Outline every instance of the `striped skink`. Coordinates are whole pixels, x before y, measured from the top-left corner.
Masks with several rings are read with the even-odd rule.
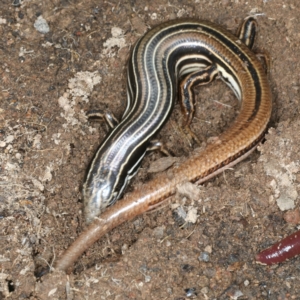
[[[247,18],[239,29],[239,38],[217,25],[206,21],[192,20],[173,20],[158,26],[147,32],[134,46],[128,67],[128,107],[121,122],[117,125],[113,124],[114,128],[109,136],[100,147],[93,160],[84,185],[85,208],[87,221],[92,221],[88,228],[82,233],[55,264],[55,268],[66,271],[84,251],[108,231],[122,223],[150,209],[163,201],[175,192],[177,184],[187,181],[201,183],[240,161],[252,152],[263,138],[270,118],[272,105],[270,88],[265,70],[256,56],[250,49],[253,45],[257,24],[253,18]],[[205,84],[214,79],[217,75],[227,83],[241,102],[240,112],[230,128],[218,137],[218,141],[208,145],[204,151],[193,155],[180,165],[157,177],[142,188],[126,195],[123,200],[108,208],[99,216],[100,212],[119,197],[127,182],[136,171],[150,144],[151,139],[168,119],[175,101],[179,78],[184,78],[180,85],[181,103],[188,127],[193,117],[194,107],[192,88],[196,85]]]

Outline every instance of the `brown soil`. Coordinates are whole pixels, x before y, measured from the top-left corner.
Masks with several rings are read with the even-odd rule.
[[[300,181],[299,93],[300,83],[299,47],[300,41],[300,7],[296,0],[281,1],[277,0],[223,0],[169,1],[165,0],[125,1],[57,1],[23,0],[21,5],[13,6],[12,1],[2,1],[0,15],[0,81],[1,85],[0,174],[0,298],[23,299],[276,299],[300,299],[299,266],[300,257],[270,268],[254,263],[255,253],[297,230],[297,220],[287,223],[285,213],[299,206],[298,193]],[[270,80],[273,96],[274,108],[269,132],[263,145],[247,159],[199,188],[200,193],[197,202],[177,195],[171,199],[173,204],[141,216],[113,230],[86,252],[75,265],[73,273],[68,275],[56,272],[37,279],[34,273],[56,260],[84,228],[81,188],[86,168],[94,152],[109,130],[105,122],[88,122],[84,113],[91,108],[108,109],[120,118],[126,105],[126,62],[131,45],[149,28],[163,21],[179,17],[195,17],[216,22],[235,32],[242,19],[251,14],[257,14],[260,31],[257,38],[257,49],[269,51],[272,61]],[[238,107],[234,96],[222,82],[218,82],[198,89],[197,111],[191,127],[203,141],[219,135],[232,121]],[[171,118],[158,136],[178,157],[188,156],[192,150],[180,126],[180,108],[177,104]],[[163,156],[155,152],[146,156],[140,171],[126,191],[137,188],[155,175],[148,171],[152,163]],[[175,202],[186,212],[192,209],[197,212],[197,221],[183,226]],[[50,31],[44,34],[38,32],[33,25],[40,15],[49,23]],[[115,40],[111,40],[113,27],[123,29],[123,35],[116,30]]]

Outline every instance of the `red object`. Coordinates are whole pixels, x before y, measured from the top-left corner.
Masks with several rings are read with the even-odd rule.
[[[255,259],[258,262],[269,265],[274,264],[280,263],[286,260],[294,257],[300,254],[300,230],[296,232],[285,238],[268,248],[257,254]]]

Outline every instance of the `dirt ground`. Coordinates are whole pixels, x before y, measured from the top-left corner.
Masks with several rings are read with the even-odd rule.
[[[298,212],[300,180],[300,136],[299,99],[300,77],[300,4],[295,0],[286,1],[272,0],[215,0],[173,1],[159,0],[131,1],[57,0],[46,1],[32,0],[2,1],[0,13],[0,102],[0,227],[0,299],[221,299],[300,299],[300,257],[272,267],[255,264],[254,257],[256,253],[296,230],[299,218],[295,222],[287,221],[286,213]],[[197,199],[191,199],[179,194],[173,197],[170,204],[125,223],[102,238],[77,261],[71,274],[54,272],[39,279],[35,276],[41,268],[53,263],[84,228],[83,208],[81,189],[86,168],[95,151],[110,129],[104,122],[90,122],[84,113],[92,108],[108,109],[120,118],[126,106],[126,61],[132,45],[149,28],[166,20],[183,17],[194,17],[214,21],[235,32],[244,17],[256,14],[260,29],[257,39],[257,49],[269,51],[272,61],[270,77],[274,107],[270,128],[263,145],[247,159],[197,189]],[[232,92],[218,79],[213,85],[197,88],[197,111],[191,128],[204,142],[225,130],[237,113],[238,104]],[[177,104],[171,118],[158,136],[179,158],[188,157],[195,147],[191,148],[181,129],[181,109]],[[149,172],[153,162],[164,156],[154,151],[144,159],[141,169],[125,192],[137,189],[157,174]],[[185,213],[194,215],[194,222],[185,223],[182,217]],[[36,25],[45,21],[44,33],[39,32]]]

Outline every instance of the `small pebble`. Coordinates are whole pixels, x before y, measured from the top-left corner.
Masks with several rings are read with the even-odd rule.
[[[202,252],[198,258],[199,261],[209,262],[210,261],[210,257],[208,252]]]
[[[203,287],[201,290],[202,295],[203,294],[207,294],[209,290],[208,287]]]
[[[34,24],[34,28],[39,32],[43,34],[45,34],[49,32],[50,30],[49,26],[46,20],[41,16],[39,16],[36,20]]]
[[[300,214],[299,209],[294,209],[296,210],[287,211],[284,215],[284,220],[288,223],[296,225],[300,223]]]

